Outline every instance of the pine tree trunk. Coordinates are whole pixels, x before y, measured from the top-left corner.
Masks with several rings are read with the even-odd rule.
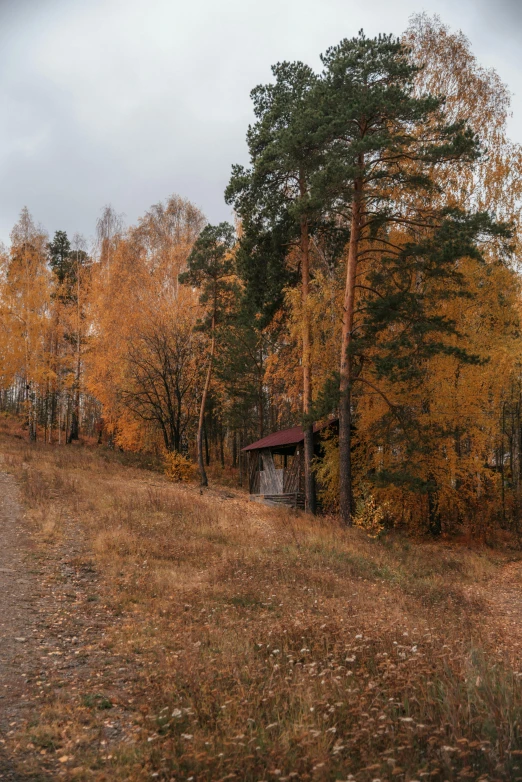
[[[520,491],[522,483],[522,428],[521,419],[522,397],[519,396],[516,411],[517,409],[517,419],[516,426],[518,445],[517,485],[518,501],[520,507]]]
[[[239,454],[238,452],[239,470],[239,486],[242,487],[243,485],[244,461],[244,456],[241,448],[243,441],[240,430],[238,437],[239,439],[238,446]]]
[[[261,374],[259,374],[258,391],[258,418],[259,434],[259,438],[262,438],[264,435],[265,424],[264,423],[264,409],[263,386],[263,378]]]
[[[197,437],[197,453],[198,465],[200,473],[200,485],[204,487],[208,486],[208,479],[206,474],[203,456],[203,434],[204,418],[206,402],[210,385],[215,347],[215,315],[213,315],[212,322],[212,330],[211,347],[206,377],[201,401]]]
[[[506,513],[505,492],[505,469],[504,460],[505,448],[504,444],[505,422],[505,401],[503,401],[502,406],[501,436],[500,454],[501,488],[502,512],[502,520],[505,524]]]
[[[361,230],[362,208],[362,181],[358,179],[355,183],[355,193],[352,205],[351,227],[346,274],[346,279],[344,299],[340,364],[339,442],[340,498],[340,513],[342,521],[347,525],[352,524],[353,508],[353,497],[351,451],[351,399],[352,365],[350,350],[353,334],[355,292],[359,242]]]
[[[237,434],[234,430],[232,438],[232,467],[233,469],[237,467]]]
[[[224,469],[225,465],[224,444],[224,435],[222,423],[220,423],[219,435],[219,439],[220,457],[221,465]]]
[[[310,241],[309,237],[308,222],[306,216],[301,216],[301,265],[302,291],[302,337],[303,395],[303,415],[305,422],[303,426],[304,436],[304,477],[305,499],[305,510],[313,514],[316,510],[314,474],[312,468],[312,462],[314,453],[313,436],[313,422],[309,420],[311,410],[312,394],[311,367],[311,332],[308,308],[309,283],[310,279],[309,260]],[[303,180],[301,180],[301,197],[305,196],[306,192]]]

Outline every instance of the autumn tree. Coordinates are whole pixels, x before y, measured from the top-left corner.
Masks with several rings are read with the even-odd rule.
[[[498,242],[488,242],[483,248],[484,264],[477,267],[468,261],[460,265],[475,296],[466,306],[454,306],[451,313],[462,340],[485,359],[480,366],[464,366],[455,358],[436,359],[436,372],[430,371],[435,389],[432,394],[433,427],[439,427],[442,412],[448,437],[430,452],[431,471],[440,475],[435,503],[440,509],[440,522],[451,527],[457,518],[484,530],[488,519],[494,518],[500,505],[509,507],[512,486],[516,489],[517,452],[512,448],[515,441],[510,433],[509,468],[504,469],[502,450],[509,440],[498,432],[510,419],[511,402],[519,377],[520,345],[518,340],[520,287],[518,270],[522,179],[522,147],[509,138],[510,92],[494,70],[480,65],[473,53],[469,41],[461,31],[453,32],[436,17],[420,14],[413,17],[403,38],[414,62],[422,67],[415,79],[415,92],[428,91],[446,96],[441,110],[448,123],[465,121],[479,137],[486,152],[470,164],[461,162],[438,173],[439,197],[464,209],[487,210],[510,224],[513,230],[513,252],[506,254]],[[440,389],[448,389],[447,395],[440,394]]]
[[[50,291],[46,247],[47,236],[43,230],[36,226],[28,210],[24,208],[17,223],[11,233],[11,247],[9,256],[5,260],[2,293],[2,321],[5,340],[4,357],[12,381],[17,375],[21,378],[25,411],[30,441],[37,440],[37,403],[40,387],[44,385],[48,370],[45,337],[47,330]]]
[[[96,223],[96,238],[99,256],[99,263],[104,270],[105,280],[110,279],[112,261],[118,242],[124,231],[124,215],[119,213],[109,204],[102,209],[102,213]]]
[[[188,200],[173,194],[168,200],[155,204],[138,220],[138,224],[132,231],[134,239],[139,245],[145,261],[151,272],[163,277],[164,283],[170,287],[174,296],[177,292],[179,283],[178,276],[186,266],[187,259],[198,236],[205,225],[206,221],[200,210]]]
[[[182,291],[179,295],[176,318],[162,305],[147,310],[147,319],[134,323],[134,332],[128,340],[125,356],[125,380],[120,385],[119,400],[125,411],[132,413],[137,419],[145,423],[154,423],[161,433],[165,450],[183,452],[187,446],[192,424],[197,414],[197,400],[196,391],[202,375],[197,356],[204,348],[201,334],[194,330],[194,319],[190,316],[190,309],[195,304],[189,292]],[[120,425],[127,419],[124,414],[120,419]],[[120,439],[126,436],[122,431]],[[185,306],[189,312],[184,312]]]
[[[104,259],[93,265],[90,304],[92,323],[91,345],[86,361],[88,372],[88,389],[102,402],[105,425],[112,440],[126,449],[158,448],[158,437],[166,450],[183,450],[192,434],[197,413],[197,392],[202,378],[197,356],[202,350],[202,335],[194,331],[199,312],[197,294],[188,287],[179,288],[178,276],[185,267],[193,244],[205,222],[203,215],[189,201],[173,195],[165,202],[154,206],[127,232],[112,240],[109,277]]]

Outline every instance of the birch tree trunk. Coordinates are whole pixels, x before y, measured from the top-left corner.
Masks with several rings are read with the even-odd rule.
[[[81,305],[80,296],[81,292],[80,277],[80,266],[77,256],[76,265],[76,357],[75,377],[73,391],[73,405],[71,421],[71,427],[68,442],[79,439],[80,413],[80,397],[81,375]]]

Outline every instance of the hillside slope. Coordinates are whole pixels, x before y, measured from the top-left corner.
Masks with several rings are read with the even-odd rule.
[[[159,474],[123,465],[118,456],[81,447],[29,446],[5,434],[0,441],[1,469],[15,477],[19,494],[3,512],[3,529],[16,501],[26,512],[17,523],[25,539],[4,538],[3,561],[17,557],[29,587],[19,596],[17,628],[4,622],[4,688],[0,779],[171,780],[522,779],[522,692],[519,682],[521,566],[513,555],[409,541],[396,536],[373,542],[361,534],[249,502],[234,491],[171,485]],[[14,686],[6,674],[8,670],[24,674]]]

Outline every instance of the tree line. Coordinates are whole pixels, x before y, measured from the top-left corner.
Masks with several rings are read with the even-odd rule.
[[[464,35],[451,33],[438,19],[418,14],[400,40],[386,34],[370,39],[362,33],[324,52],[319,72],[300,62],[277,63],[272,81],[251,91],[255,119],[247,132],[250,165],[234,167],[224,197],[236,214],[236,224],[209,225],[199,209],[178,195],[154,206],[132,227],[108,206],[98,221],[94,246],[58,230],[51,242],[24,209],[2,257],[0,296],[1,406],[24,417],[29,438],[70,443],[84,433],[126,450],[179,452],[197,460],[203,486],[211,457],[242,475],[241,447],[273,430],[303,424],[306,508],[314,512],[317,489],[322,506],[335,510],[348,525],[369,501],[385,509],[392,524],[439,533],[465,526],[518,525],[521,510],[522,448],[520,353],[519,227],[522,149],[508,139],[509,93],[494,71],[479,66]],[[314,460],[313,422],[338,417],[338,432],[324,438],[324,459]]]

